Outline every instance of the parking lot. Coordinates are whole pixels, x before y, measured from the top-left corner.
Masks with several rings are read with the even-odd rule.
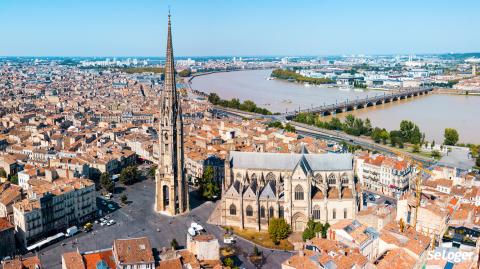
[[[200,223],[208,232],[214,234],[223,246],[223,229],[214,225],[206,224],[207,220],[214,208],[215,204],[211,202],[201,202],[194,194],[190,195],[193,209],[186,215],[171,217],[165,216],[154,212],[153,205],[155,188],[153,180],[145,180],[131,186],[125,187],[123,191],[128,197],[128,201],[126,205],[121,206],[119,201],[121,194],[115,194],[111,201],[102,202],[104,198],[98,198],[98,208],[106,215],[101,217],[110,220],[114,220],[115,224],[108,226],[93,222],[93,229],[89,232],[80,232],[73,236],[38,251],[43,267],[51,269],[61,268],[61,253],[79,250],[80,252],[111,248],[114,239],[139,237],[146,236],[151,240],[152,247],[160,250],[164,247],[170,247],[170,242],[175,238],[181,246],[185,246],[187,229],[192,222]],[[279,251],[264,250],[268,253],[267,260],[269,264],[265,268],[278,268],[282,262],[292,254]],[[247,260],[246,255],[253,250],[253,245],[247,241],[237,240],[236,246],[244,252],[238,257],[244,268],[253,268],[252,264]],[[108,204],[114,204],[114,211],[108,210]]]
[[[373,192],[367,191],[363,191],[362,196],[362,201],[364,206],[373,205],[390,205],[396,207],[397,201],[396,199],[378,194]]]

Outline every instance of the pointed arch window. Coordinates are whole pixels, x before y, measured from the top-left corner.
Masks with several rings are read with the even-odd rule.
[[[348,215],[348,213],[347,208],[344,208],[344,210],[343,214],[344,214],[343,218],[346,219],[347,219]]]
[[[229,209],[230,213],[230,215],[236,215],[236,206],[233,204],[231,204]]]
[[[295,188],[294,195],[295,200],[304,200],[304,191],[302,186],[301,185],[297,185]]]
[[[261,206],[260,211],[260,216],[261,218],[265,218],[265,207],[263,206]]]
[[[267,183],[269,181],[275,181],[276,179],[275,175],[271,172],[270,172],[266,175],[266,179]]]
[[[272,218],[274,217],[274,209],[272,205],[269,209],[269,217]]]
[[[342,185],[346,185],[349,184],[349,179],[347,175],[348,174],[343,174],[341,178],[341,181]]]
[[[249,204],[246,208],[246,216],[250,217],[253,216],[253,209]]]
[[[282,206],[279,207],[279,213],[278,211],[279,217],[280,218],[284,218],[284,207]]]
[[[329,175],[328,180],[328,184],[331,185],[335,185],[336,183],[336,179],[334,174],[333,173]]]

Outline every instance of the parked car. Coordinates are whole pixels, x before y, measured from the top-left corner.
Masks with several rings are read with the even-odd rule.
[[[224,243],[227,244],[234,244],[236,241],[234,237],[232,236],[228,236],[224,237]]]

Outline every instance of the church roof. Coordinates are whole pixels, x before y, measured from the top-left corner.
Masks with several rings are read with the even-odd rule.
[[[336,154],[332,153],[322,154],[310,154],[288,153],[276,153],[242,152],[232,151],[230,154],[230,158],[233,168],[248,169],[286,170],[293,170],[299,162],[303,156],[311,170],[316,171],[332,171],[353,170],[353,158],[352,154]]]
[[[275,184],[271,181],[269,181],[264,188],[260,195],[260,198],[271,199],[269,198],[274,198],[276,197],[275,192],[275,187],[272,185]]]

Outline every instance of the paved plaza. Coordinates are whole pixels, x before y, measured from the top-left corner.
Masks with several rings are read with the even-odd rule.
[[[220,227],[206,223],[215,206],[214,202],[200,202],[196,197],[195,192],[191,191],[191,202],[193,209],[186,215],[174,217],[164,216],[153,211],[154,191],[154,180],[145,180],[127,187],[123,191],[128,197],[128,204],[110,213],[107,217],[116,221],[115,225],[102,227],[98,224],[94,224],[94,230],[88,233],[81,232],[73,237],[66,239],[39,251],[39,255],[45,268],[54,269],[61,268],[61,254],[67,252],[78,250],[82,252],[102,249],[111,248],[114,239],[139,237],[146,236],[151,240],[152,247],[159,252],[163,247],[170,247],[171,240],[175,238],[182,247],[186,244],[186,231],[192,222],[197,222],[204,226],[207,232],[214,234],[223,245],[223,231]],[[259,247],[264,252],[267,264],[261,268],[279,268],[282,261],[291,256],[289,252],[267,250]],[[255,268],[249,261],[246,256],[253,251],[253,246],[249,241],[238,239],[236,245],[240,253],[239,260],[242,268]],[[118,201],[120,194],[116,194],[113,201]],[[99,208],[106,208],[99,201]]]

